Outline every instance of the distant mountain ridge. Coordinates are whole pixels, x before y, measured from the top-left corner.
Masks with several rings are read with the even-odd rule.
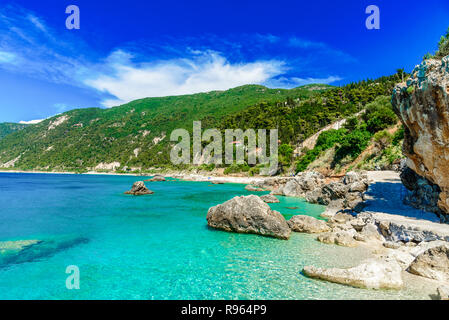
[[[170,146],[167,135],[176,128],[192,129],[192,121],[201,120],[204,128],[218,126],[224,117],[239,112],[250,106],[260,103],[273,103],[290,99],[304,100],[333,87],[326,85],[317,85],[286,89],[271,89],[258,85],[246,85],[224,91],[216,91],[188,95],[141,99],[119,106],[108,109],[92,108],[71,110],[9,134],[0,140],[0,166],[25,170],[54,170],[73,171],[94,168],[108,170],[112,168],[147,168],[169,163]]]

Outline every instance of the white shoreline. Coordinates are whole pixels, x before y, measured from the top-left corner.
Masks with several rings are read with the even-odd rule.
[[[236,183],[243,184],[249,184],[262,181],[265,179],[271,177],[248,177],[226,176],[206,175],[202,174],[177,172],[165,173],[147,173],[143,174],[129,173],[103,172],[91,171],[81,173],[57,171],[34,171],[12,170],[1,170],[0,168],[0,173],[23,173],[46,174],[56,174],[79,175],[100,175],[123,176],[133,176],[145,178],[146,177],[150,177],[158,175],[160,176],[178,178],[185,181],[210,182]]]

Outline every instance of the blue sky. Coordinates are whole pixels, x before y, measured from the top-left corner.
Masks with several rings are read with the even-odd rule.
[[[312,1],[241,1],[138,1],[134,0],[120,1],[18,1],[0,1],[0,122],[9,121],[14,122],[41,119],[75,108],[84,107],[109,107],[147,96],[164,96],[225,89],[249,83],[288,88],[315,82],[337,85],[394,73],[397,68],[405,68],[408,72],[419,62],[424,54],[436,50],[436,44],[449,25],[449,1],[426,0],[426,2],[409,0],[333,1],[316,0]],[[65,28],[66,6],[75,4],[80,8],[81,30],[69,30]],[[380,30],[367,30],[365,26],[365,8],[372,3],[380,8]]]

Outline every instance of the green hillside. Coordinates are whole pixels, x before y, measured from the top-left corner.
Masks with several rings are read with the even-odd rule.
[[[304,100],[327,90],[329,86],[317,85],[297,88],[289,90],[281,89],[270,89],[257,85],[247,85],[224,91],[215,91],[190,95],[140,99],[121,106],[108,109],[93,108],[72,110],[48,119],[9,135],[0,141],[0,164],[4,164],[13,160],[15,169],[29,170],[34,169],[76,171],[94,167],[101,163],[119,162],[121,167],[147,168],[169,163],[169,150],[168,137],[158,142],[176,128],[192,129],[192,121],[201,120],[204,128],[219,125],[225,116],[239,112],[249,106],[261,103],[271,104],[289,99]]]
[[[26,124],[10,123],[0,123],[0,139],[2,139],[9,134],[22,129],[26,127],[27,126]]]

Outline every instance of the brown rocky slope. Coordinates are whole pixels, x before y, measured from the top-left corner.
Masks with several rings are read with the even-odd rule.
[[[432,198],[437,198],[435,211],[441,214],[442,220],[448,222],[449,206],[449,81],[449,55],[440,60],[432,59],[422,61],[420,65],[416,66],[407,82],[397,85],[393,93],[392,101],[394,109],[404,125],[405,133],[403,151],[407,158],[407,166],[424,179],[414,178],[420,183],[410,183],[410,175],[404,175],[405,185],[410,188],[414,188],[414,205],[428,210],[432,203]]]

